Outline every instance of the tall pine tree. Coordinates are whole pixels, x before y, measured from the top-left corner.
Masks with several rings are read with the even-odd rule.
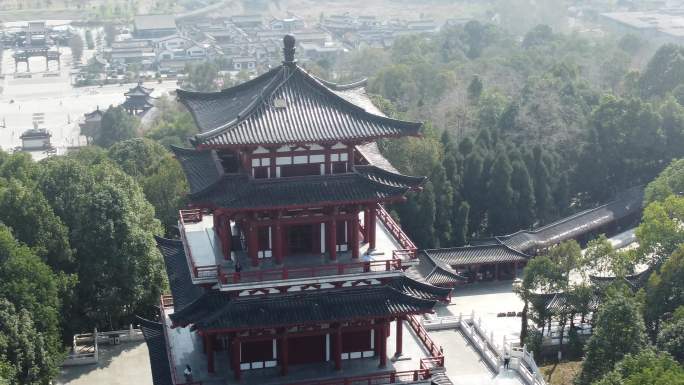
[[[514,191],[511,186],[511,176],[513,170],[508,158],[504,152],[500,151],[494,162],[491,173],[491,177],[488,185],[487,198],[488,203],[487,220],[487,226],[489,233],[493,235],[504,234],[511,232],[515,227]]]
[[[516,200],[515,203],[517,214],[517,220],[519,228],[529,228],[534,224],[535,218],[535,214],[534,210],[535,206],[535,199],[532,181],[525,164],[520,161],[514,161],[513,166],[511,185],[515,193]]]

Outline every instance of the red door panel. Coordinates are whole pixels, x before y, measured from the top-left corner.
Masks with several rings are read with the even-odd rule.
[[[326,357],[325,350],[325,335],[319,336],[311,336],[291,338],[288,341],[289,364],[294,365],[311,363],[324,362]]]

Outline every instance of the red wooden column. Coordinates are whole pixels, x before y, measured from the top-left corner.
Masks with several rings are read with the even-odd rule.
[[[280,339],[281,351],[281,375],[284,376],[288,374],[289,364],[288,339],[287,335],[283,335]]]
[[[231,343],[231,356],[232,366],[234,374],[234,378],[239,381],[241,377],[240,358],[241,344],[240,340],[234,337]]]
[[[364,210],[364,219],[363,238],[364,242],[368,242],[369,240],[369,228],[370,230],[369,221],[370,211],[368,207],[367,206]]]
[[[337,371],[341,370],[341,365],[342,343],[342,336],[341,327],[338,326],[335,330],[334,336],[335,336],[333,353],[334,357],[334,364]]]
[[[331,220],[329,221],[327,227],[326,225],[326,230],[328,234],[328,245],[330,260],[336,260],[337,254],[337,241],[336,237],[337,233],[337,224],[336,217],[333,215]]]
[[[250,257],[252,266],[259,266],[258,255],[258,229],[256,225],[252,221],[248,221],[247,224],[248,256]]]
[[[396,318],[396,348],[395,357],[400,357],[403,353],[403,317],[401,316]]]
[[[354,210],[355,215],[350,221],[351,232],[351,236],[349,244],[351,248],[352,252],[352,259],[359,259],[359,226],[358,211]]]
[[[369,230],[368,228],[369,236],[369,250],[373,250],[376,246],[376,209],[374,205],[370,205],[369,208]]]
[[[214,348],[213,344],[215,335],[205,334],[204,336],[206,353],[207,355],[207,369],[210,374],[215,372]]]
[[[378,338],[379,342],[378,351],[380,358],[379,368],[385,368],[387,364],[387,320],[381,320],[376,329],[376,333],[378,333]]]
[[[278,265],[282,264],[283,260],[282,230],[283,232],[282,225],[278,222],[272,226],[273,232],[273,238],[272,245],[273,255],[275,260]]]
[[[223,249],[224,260],[230,260],[231,258],[232,245],[231,243],[232,239],[232,235],[230,222],[230,218],[225,215],[221,215],[221,227],[223,231],[221,242]]]

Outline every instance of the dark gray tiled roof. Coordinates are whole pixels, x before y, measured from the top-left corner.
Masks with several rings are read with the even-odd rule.
[[[418,265],[410,267],[406,272],[407,276],[419,281],[427,283],[434,286],[443,287],[451,287],[463,283],[468,280],[457,273],[447,265],[433,259],[427,254],[421,251],[418,255],[419,262]]]
[[[167,351],[166,341],[163,332],[163,327],[162,323],[154,322],[140,317],[136,317],[142,331],[147,344],[153,381],[153,385],[173,385],[169,357]]]
[[[388,186],[397,187],[407,187],[414,188],[423,184],[428,178],[424,177],[408,176],[388,171],[372,165],[357,165],[354,170],[368,179]]]
[[[522,252],[527,252],[536,248],[545,248],[569,239],[573,239],[618,220],[642,212],[644,186],[639,186],[626,191],[621,194],[613,201],[599,207],[581,212],[532,231],[523,230],[510,235],[497,237],[503,244]]]
[[[153,105],[149,99],[149,97],[128,97],[122,104],[123,109],[148,109],[153,107]]]
[[[359,145],[355,147],[359,154],[370,164],[390,172],[398,173],[397,169],[383,156],[376,142],[371,142]]]
[[[328,143],[340,141],[369,141],[379,138],[418,135],[422,124],[391,119],[368,111],[363,107],[337,94],[330,84],[325,84],[296,65],[282,65],[244,84],[216,93],[200,93],[178,90],[177,94],[180,100],[191,112],[202,133],[195,137],[195,144],[216,145],[247,145],[309,143]]]
[[[158,248],[163,255],[172,296],[174,301],[174,307],[175,311],[179,311],[200,297],[204,291],[201,288],[193,284],[188,266],[185,252],[182,241],[155,237]]]
[[[200,150],[188,149],[172,146],[170,147],[176,158],[180,163],[186,176],[190,189],[191,194],[197,193],[218,182],[223,174],[223,170],[220,165],[213,150]]]
[[[639,273],[630,275],[622,277],[617,277],[613,276],[609,277],[595,276],[591,275],[589,276],[590,282],[594,285],[598,287],[605,287],[609,285],[619,279],[623,280],[635,291],[643,287],[647,281],[653,269],[649,268]]]
[[[512,249],[504,245],[487,245],[483,246],[472,246],[423,250],[433,259],[451,266],[490,263],[526,261],[529,257],[522,253]]]
[[[545,301],[545,308],[550,311],[554,312],[561,311],[568,301],[570,299],[566,293],[556,293],[552,295],[546,295],[544,299]],[[595,295],[591,297],[588,308],[591,310],[596,310],[599,304],[599,298]]]
[[[190,195],[190,200],[197,205],[207,204],[227,208],[252,209],[286,207],[302,205],[335,203],[340,202],[361,203],[388,200],[402,196],[411,189],[419,187],[424,179],[404,176],[399,174],[382,173],[382,178],[377,177],[375,172],[365,167],[364,172],[355,171],[350,173],[286,178],[266,179],[251,179],[244,175],[225,175],[216,183],[200,192]]]
[[[417,298],[429,300],[437,300],[444,301],[449,295],[452,289],[448,288],[438,287],[430,284],[421,282],[405,276],[402,276],[392,281],[389,285],[402,292]]]
[[[138,84],[137,86],[129,89],[129,91],[125,92],[124,95],[128,97],[129,96],[148,96],[152,93],[154,89],[152,88],[147,88],[143,86],[141,85],[143,84]]]
[[[175,323],[182,325],[192,324],[194,329],[206,330],[211,329],[222,329],[235,330],[249,328],[268,327],[350,320],[360,318],[368,318],[385,317],[406,314],[419,314],[431,311],[435,304],[435,300],[428,300],[414,297],[386,285],[377,285],[338,289],[297,292],[297,293],[251,298],[231,297],[227,294],[216,291],[208,293],[186,308],[170,316]]]

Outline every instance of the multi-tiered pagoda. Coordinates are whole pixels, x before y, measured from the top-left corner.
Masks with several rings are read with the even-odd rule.
[[[153,100],[151,93],[155,90],[152,88],[147,88],[142,85],[142,82],[139,82],[136,87],[130,88],[125,94],[126,99],[121,105],[130,115],[141,115],[143,114],[153,107]]]
[[[403,201],[407,192],[420,190],[426,178],[401,175],[380,155],[375,140],[418,135],[422,124],[390,119],[375,108],[363,90],[363,82],[339,86],[314,77],[296,64],[294,37],[284,37],[284,64],[254,79],[224,91],[207,93],[176,91],[181,102],[188,108],[201,132],[192,139],[195,149],[173,149],[190,183],[189,209],[181,211],[179,222],[180,240],[157,239],[165,260],[172,295],[163,298],[161,323],[144,322],[156,384],[180,383],[189,364],[195,381],[210,382],[291,383],[296,369],[297,380],[319,378],[340,372],[363,373],[363,367],[390,373],[386,379],[397,379],[388,364],[388,355],[401,356],[405,319],[432,311],[437,301],[447,300],[450,291],[408,278],[404,270],[418,263],[415,247],[382,207],[384,203]],[[394,333],[393,352],[387,351],[389,335]]]

